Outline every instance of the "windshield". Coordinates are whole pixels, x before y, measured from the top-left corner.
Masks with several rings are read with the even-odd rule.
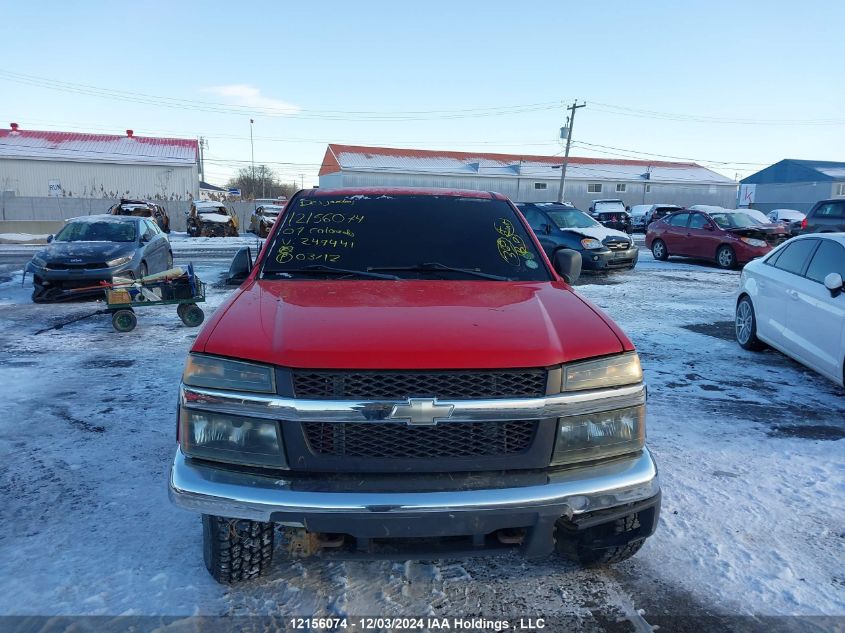
[[[197,212],[201,214],[212,213],[217,214],[228,215],[228,211],[225,207],[207,206],[203,206],[201,207],[197,207]]]
[[[588,228],[602,225],[581,211],[572,209],[574,210],[570,210],[549,212],[548,215],[557,226],[562,229],[583,228]]]
[[[715,213],[710,216],[716,224],[722,228],[745,228],[759,226],[760,222],[744,213]]]
[[[549,280],[550,276],[532,240],[509,204],[501,200],[425,195],[419,196],[358,195],[301,197],[286,209],[268,250],[263,269],[264,274],[299,270],[314,265],[360,271],[371,269],[388,270],[401,278],[448,279],[479,279],[472,272],[525,281]],[[445,270],[441,267],[461,268],[465,271]]]
[[[96,241],[115,242],[134,242],[136,235],[135,222],[69,222],[56,236],[53,241],[64,242]]]

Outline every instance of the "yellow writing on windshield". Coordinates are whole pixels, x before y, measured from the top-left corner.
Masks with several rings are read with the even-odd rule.
[[[500,218],[495,221],[494,227],[496,231],[500,236],[496,241],[497,250],[504,261],[510,265],[515,266],[519,266],[523,260],[533,260],[534,256],[528,249],[522,237],[516,233],[513,223],[508,218]]]

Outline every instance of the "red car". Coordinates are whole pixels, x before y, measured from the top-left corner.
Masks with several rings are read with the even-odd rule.
[[[290,556],[380,556],[410,547],[414,557],[431,558],[436,552],[518,548],[532,558],[558,552],[586,564],[619,562],[635,554],[657,525],[661,497],[656,468],[645,444],[645,387],[639,359],[629,338],[601,310],[575,293],[569,285],[580,273],[580,254],[561,248],[550,262],[523,216],[505,196],[486,192],[433,189],[306,189],[295,194],[273,226],[255,264],[244,248],[233,260],[229,278],[243,281],[196,337],[183,374],[178,407],[178,445],[170,476],[170,498],[178,505],[203,515],[204,561],[213,578],[229,584],[268,572],[274,553]],[[274,549],[274,537],[281,528],[286,546]]]
[[[709,213],[684,210],[667,216],[649,225],[646,237],[646,244],[657,260],[665,260],[670,256],[680,256],[715,261],[720,267],[728,269],[740,266],[766,254],[773,248],[789,238],[789,233],[782,225],[762,224],[745,213],[730,211]]]

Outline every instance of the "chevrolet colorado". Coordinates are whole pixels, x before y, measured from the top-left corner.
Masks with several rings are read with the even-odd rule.
[[[580,270],[580,255],[562,248],[551,263],[516,207],[501,194],[459,190],[358,188],[301,191],[291,199],[255,261],[243,250],[233,260],[230,276],[243,282],[205,325],[188,355],[179,395],[176,453],[168,489],[173,503],[202,515],[204,563],[215,580],[227,583],[255,577],[269,570],[276,549],[290,556],[426,558],[441,554],[468,555],[514,547],[535,558],[557,552],[588,565],[617,562],[635,554],[656,527],[661,500],[657,469],[645,444],[645,389],[639,359],[629,339],[604,313],[570,289]]]

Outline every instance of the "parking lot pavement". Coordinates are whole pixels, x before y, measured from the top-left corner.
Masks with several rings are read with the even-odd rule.
[[[305,561],[286,563],[280,555],[270,575],[229,589],[216,584],[203,568],[199,518],[169,505],[165,481],[175,446],[175,400],[184,357],[198,331],[182,325],[171,306],[138,310],[138,328],[129,334],[114,333],[107,316],[97,316],[36,336],[34,331],[98,309],[95,303],[36,305],[29,302],[29,288],[21,287],[19,264],[0,264],[0,390],[6,414],[0,417],[0,496],[0,614],[177,614],[322,614],[509,614],[573,616],[583,630],[640,630],[668,615],[781,614],[845,614],[845,467],[841,456],[845,429],[845,391],[775,352],[745,353],[732,340],[733,295],[739,274],[685,262],[653,262],[645,251],[637,271],[583,278],[576,291],[606,310],[632,337],[641,355],[649,387],[649,442],[660,468],[664,497],[660,527],[635,558],[612,569],[580,570],[560,561],[528,562],[519,557],[397,563]],[[228,261],[194,258],[198,274],[209,283],[207,313],[213,311],[230,291],[219,283]]]

